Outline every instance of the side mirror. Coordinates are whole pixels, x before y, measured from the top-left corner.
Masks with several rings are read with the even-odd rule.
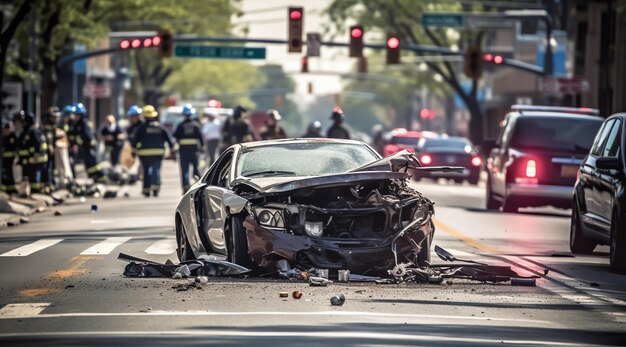
[[[598,169],[605,170],[621,170],[622,168],[622,164],[620,159],[616,157],[600,157],[596,159],[596,166]]]

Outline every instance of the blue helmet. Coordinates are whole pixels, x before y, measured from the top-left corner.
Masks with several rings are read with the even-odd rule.
[[[130,106],[127,112],[127,115],[130,116],[137,116],[141,114],[142,113],[142,109],[138,106],[137,105],[133,105],[131,106]]]
[[[76,103],[74,106],[75,109],[74,113],[77,115],[83,116],[87,114],[87,110],[85,106],[81,103]]]
[[[182,114],[185,116],[192,116],[196,114],[196,111],[191,104],[185,104],[182,109]]]
[[[65,116],[67,116],[71,114],[75,113],[75,107],[71,105],[67,105],[63,108],[62,113],[62,115]]]

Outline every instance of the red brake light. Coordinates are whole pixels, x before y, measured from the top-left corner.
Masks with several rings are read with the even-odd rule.
[[[476,156],[471,159],[471,164],[474,166],[480,166],[482,163],[482,159],[480,157]]]
[[[420,157],[420,160],[421,164],[428,165],[431,163],[432,163],[432,157],[426,154]]]
[[[528,160],[526,166],[526,171],[525,169],[526,177],[531,178],[535,178],[537,175],[537,169],[535,160]]]

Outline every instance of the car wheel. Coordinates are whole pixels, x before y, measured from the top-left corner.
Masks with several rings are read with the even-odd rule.
[[[575,200],[573,204],[570,231],[570,249],[572,253],[583,254],[591,254],[596,246],[597,243],[587,238],[583,235],[579,209],[578,204]]]
[[[472,185],[478,185],[479,181],[479,175],[473,175],[469,177],[468,182]]]
[[[625,222],[624,217],[619,215],[615,210],[612,217],[611,234],[610,257],[610,265],[611,271],[621,274],[626,274],[626,238],[624,226]]]
[[[507,198],[505,198],[504,203],[503,201],[502,208],[503,212],[512,213],[518,213],[519,205],[510,197]]]
[[[455,178],[454,181],[454,183],[458,184],[462,184],[463,183],[463,179],[457,178]]]
[[[228,247],[228,260],[236,264],[252,269],[253,265],[252,261],[248,253],[248,248],[247,239],[243,225],[243,219],[239,216],[235,215],[230,217],[227,223]]]
[[[492,192],[491,187],[491,181],[488,177],[486,187],[486,208],[489,210],[498,210],[501,206],[500,202],[496,200]]]
[[[196,259],[194,255],[190,245],[182,222],[178,222],[176,227],[177,253],[178,259],[182,262]]]

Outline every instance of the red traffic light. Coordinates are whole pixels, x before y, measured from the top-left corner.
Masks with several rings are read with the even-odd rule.
[[[396,37],[392,36],[387,39],[387,47],[394,49],[398,48],[400,45],[400,40]]]
[[[145,38],[143,41],[143,47],[146,48],[151,47],[152,45],[152,39],[150,38]]]
[[[493,57],[493,62],[496,64],[502,64],[504,60],[503,56],[497,55]]]
[[[298,20],[302,18],[302,11],[298,10],[291,10],[290,13],[290,19],[294,20]]]
[[[133,48],[137,48],[141,46],[141,40],[139,39],[133,39],[131,42],[131,47]]]
[[[362,29],[358,27],[353,27],[351,31],[351,37],[355,38],[359,38],[363,35],[363,31]]]
[[[492,62],[493,60],[493,55],[491,54],[486,54],[483,56],[483,60],[486,62]]]
[[[130,41],[128,40],[122,40],[119,45],[121,49],[128,49],[130,46]]]
[[[160,36],[157,35],[152,38],[152,45],[155,46],[159,46],[161,42],[161,40]]]

